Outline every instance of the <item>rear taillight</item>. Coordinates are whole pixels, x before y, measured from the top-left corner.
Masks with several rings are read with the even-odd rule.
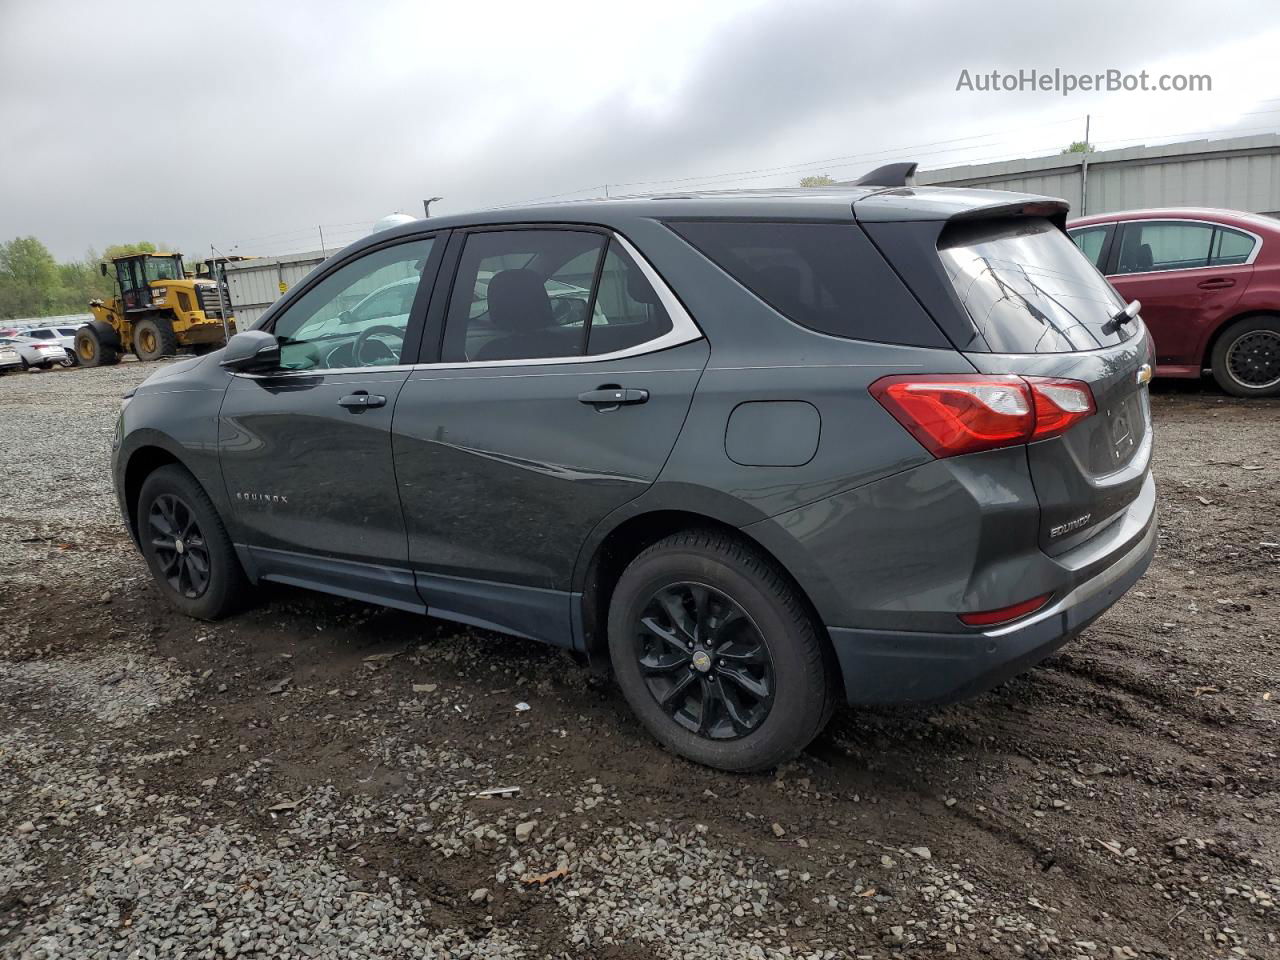
[[[881,378],[868,388],[877,401],[935,457],[942,458],[1024,443],[1055,436],[1096,411],[1089,385],[1079,381],[1007,375],[950,374],[928,376],[904,375]]]
[[[1060,434],[1079,421],[1093,414],[1096,410],[1090,387],[1083,382],[1071,380],[1027,377],[1033,395],[1035,423],[1032,439],[1036,440]]]

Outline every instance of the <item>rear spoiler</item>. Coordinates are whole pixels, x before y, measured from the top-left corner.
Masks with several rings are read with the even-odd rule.
[[[1063,200],[1045,198],[1028,201],[1018,201],[1010,203],[981,206],[955,214],[950,220],[999,219],[1021,217],[1042,217],[1048,219],[1061,230],[1065,231],[1069,204]]]
[[[954,220],[999,219],[1018,217],[1044,217],[1064,231],[1070,206],[1064,199],[1005,191],[941,186],[883,185],[886,187],[853,202],[853,214],[862,223],[918,221],[932,221],[940,224]],[[880,178],[876,175],[891,168],[914,168],[916,164],[893,164],[867,174],[864,179],[892,179],[891,174]],[[866,187],[879,185],[867,182]]]

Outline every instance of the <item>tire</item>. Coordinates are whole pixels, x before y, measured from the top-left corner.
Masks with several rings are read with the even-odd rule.
[[[834,663],[822,633],[796,587],[775,564],[750,545],[730,535],[712,530],[690,530],[673,535],[644,550],[623,572],[610,601],[607,637],[614,674],[626,700],[649,732],[669,750],[696,762],[726,771],[748,772],[772,769],[802,751],[824,728],[838,699]],[[680,646],[669,638],[689,638],[690,630],[673,629],[679,616],[688,628],[696,607],[708,611],[714,642]],[[683,683],[682,706],[670,713],[657,697],[672,694]],[[709,721],[704,721],[702,691],[714,701]],[[668,635],[667,641],[641,625],[642,616]],[[746,670],[755,694],[740,680]],[[691,632],[706,637],[706,626]],[[644,673],[642,657],[651,671]]]
[[[158,588],[172,606],[186,615],[203,620],[220,619],[240,608],[248,597],[250,589],[224,525],[211,500],[190,472],[178,465],[167,465],[157,469],[144,480],[138,499],[136,518],[142,552]],[[172,548],[161,546],[168,539],[175,541]]]
[[[1224,391],[1237,397],[1270,397],[1280,395],[1280,316],[1256,316],[1241,319],[1232,324],[1218,337],[1211,354],[1211,368],[1215,380]]]
[[[153,361],[175,354],[177,350],[177,340],[170,320],[162,316],[147,316],[133,324],[133,351],[140,361]]]
[[[113,365],[119,362],[121,355],[117,345],[108,341],[94,325],[87,325],[78,329],[75,337],[77,358],[81,366],[92,367]]]

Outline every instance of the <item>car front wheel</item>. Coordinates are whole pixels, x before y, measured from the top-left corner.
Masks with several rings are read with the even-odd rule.
[[[223,617],[241,606],[249,591],[249,587],[224,526],[213,504],[196,479],[183,466],[169,465],[156,470],[144,480],[138,501],[137,524],[141,548],[159,590],[176,609],[192,617],[211,620]]]
[[[747,543],[717,531],[686,531],[667,538],[645,550],[624,570],[611,599],[608,628],[610,656],[617,681],[630,706],[653,736],[674,752],[708,766],[739,772],[772,769],[802,751],[825,726],[837,699],[833,666],[818,628],[797,589],[772,562]]]

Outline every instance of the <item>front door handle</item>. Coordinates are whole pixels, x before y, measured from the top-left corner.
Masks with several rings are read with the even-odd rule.
[[[339,399],[339,405],[354,412],[370,408],[383,407],[386,403],[386,397],[379,395],[371,395],[362,390]]]
[[[586,404],[605,407],[610,407],[628,404],[638,404],[645,403],[649,398],[649,393],[646,389],[632,388],[625,388],[617,386],[608,386],[584,392],[578,395],[579,402]]]
[[[1230,278],[1211,278],[1199,282],[1197,286],[1201,289],[1210,290],[1228,288],[1234,286],[1236,281]]]

